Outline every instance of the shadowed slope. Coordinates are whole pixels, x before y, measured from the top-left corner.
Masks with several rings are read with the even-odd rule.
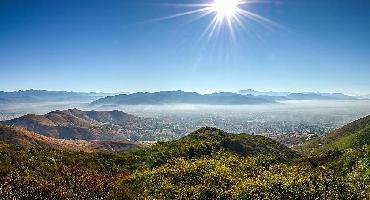
[[[27,130],[22,128],[10,127],[11,126],[0,125],[0,139],[7,143],[17,146],[28,148],[47,148],[68,150],[77,151],[93,152],[98,151],[124,151],[134,149],[143,146],[138,143],[130,142],[120,142],[98,141],[72,140],[57,139],[44,136]]]

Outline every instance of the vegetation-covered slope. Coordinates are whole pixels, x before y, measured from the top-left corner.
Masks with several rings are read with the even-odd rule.
[[[351,148],[352,149],[358,149],[362,148],[362,146],[366,144],[370,144],[370,115],[363,118],[359,119],[344,126],[334,131],[315,140],[309,142],[303,145],[295,147],[297,150],[308,153],[313,151],[317,152],[321,152],[329,150],[343,150]]]
[[[342,151],[332,151],[308,157],[299,157],[292,151],[286,147],[265,137],[241,134],[233,135],[214,128],[203,128],[177,141],[161,142],[151,147],[136,150],[131,152],[115,153],[89,153],[65,151],[42,148],[19,148],[0,141],[0,199],[8,198],[13,199],[162,199],[366,199],[370,193],[370,145],[365,145],[361,148]]]
[[[131,150],[137,148],[142,147],[142,145],[138,143],[130,142],[122,142],[100,141],[71,140],[57,139],[41,135],[27,130],[22,128],[12,127],[4,125],[0,125],[0,140],[12,145],[20,147],[29,148],[45,148],[65,150],[78,151],[92,152],[99,151],[122,151]]]
[[[244,134],[231,134],[215,128],[206,128],[202,128],[177,141],[168,142],[156,147],[165,148],[165,150],[175,149],[179,149],[179,152],[188,152],[189,155],[210,155],[216,152],[231,152],[241,156],[247,156],[268,155],[273,156],[279,159],[286,160],[292,159],[295,155],[294,151],[291,150],[285,146],[273,140],[266,137],[256,135]]]

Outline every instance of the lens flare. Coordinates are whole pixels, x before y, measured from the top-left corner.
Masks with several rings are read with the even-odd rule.
[[[194,15],[198,15],[197,19],[199,19],[209,15],[213,16],[209,24],[205,29],[203,35],[208,35],[208,39],[209,38],[213,37],[215,32],[219,32],[220,28],[227,27],[228,31],[232,37],[232,39],[235,39],[235,30],[233,29],[240,28],[245,29],[245,24],[248,22],[255,22],[260,24],[265,27],[274,26],[280,26],[272,21],[268,19],[257,14],[247,10],[249,4],[258,3],[258,0],[209,0],[209,3],[200,3],[196,4],[192,3],[174,4],[167,4],[172,6],[190,8],[188,11],[152,20],[150,21],[155,21],[166,20],[186,16]]]
[[[209,9],[213,12],[215,12],[218,18],[222,20],[226,18],[230,18],[234,17],[237,13],[239,8],[238,9],[239,4],[241,4],[240,0],[214,0]]]

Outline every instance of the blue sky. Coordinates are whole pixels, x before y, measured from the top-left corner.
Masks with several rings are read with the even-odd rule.
[[[0,0],[0,90],[36,89],[110,92],[127,91],[131,92],[136,91],[182,90],[203,92],[228,91],[251,88],[264,91],[303,91],[342,92],[352,94],[370,93],[370,0],[290,0],[270,1],[247,5],[242,7],[277,22],[282,27],[264,26],[249,20],[244,21],[245,30],[237,29],[235,42],[230,41],[227,32],[211,39],[201,36],[211,18],[207,17],[195,21],[195,15],[154,22],[150,20],[190,10],[187,8],[170,6],[165,3],[196,3],[208,0],[56,0]]]

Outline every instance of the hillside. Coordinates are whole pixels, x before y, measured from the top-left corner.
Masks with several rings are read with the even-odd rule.
[[[12,145],[20,147],[29,148],[45,148],[65,150],[78,151],[90,152],[103,151],[123,151],[135,149],[143,146],[138,143],[130,142],[120,142],[98,141],[72,140],[68,140],[58,139],[48,137],[26,130],[22,128],[10,127],[11,126],[0,125],[0,140]]]
[[[151,148],[140,151],[137,154],[141,156],[141,161],[145,161],[146,165],[154,167],[165,163],[169,160],[176,158],[183,157],[190,159],[206,156],[212,156],[217,154],[232,153],[242,157],[251,156],[270,156],[281,161],[287,161],[292,159],[296,156],[295,152],[291,150],[287,147],[267,137],[245,134],[231,134],[215,128],[205,127],[207,128],[202,128],[178,140],[163,142],[159,142]]]
[[[175,104],[197,104],[220,105],[250,105],[256,104],[275,103],[273,101],[258,97],[255,97],[251,95],[243,95],[232,93],[218,93],[202,95],[198,93],[193,92],[173,91],[160,91],[162,92],[148,93],[144,93],[124,94],[113,96],[109,96],[92,102],[92,105],[152,105]]]
[[[350,148],[353,149],[357,149],[361,148],[364,144],[370,144],[370,115],[352,122],[330,133],[300,146],[295,147],[298,151],[307,152],[315,151],[338,150],[342,150]]]
[[[222,151],[231,152],[235,153],[241,156],[251,156],[268,155],[273,156],[277,158],[285,160],[289,160],[295,157],[295,153],[291,150],[285,146],[269,138],[257,135],[243,134],[234,134],[228,133],[218,129],[206,127],[198,130],[179,140],[174,142],[175,143],[180,146],[188,146],[188,144],[192,144],[196,146],[202,146],[200,147],[209,146],[204,150],[210,149],[214,149]]]
[[[351,151],[333,152],[307,157],[298,155],[286,147],[270,139],[260,136],[241,134],[230,134],[216,128],[202,128],[179,140],[167,142],[160,142],[150,147],[121,153],[90,153],[60,150],[51,148],[34,148],[14,147],[12,140],[0,141],[0,199],[133,199],[365,199],[370,193],[369,180],[370,167],[366,162],[370,157],[370,146]],[[7,126],[6,130],[15,130]]]
[[[55,111],[42,115],[35,115],[31,114],[23,116],[22,117],[6,121],[0,122],[0,124],[22,127],[28,130],[50,137],[61,139],[71,139],[94,140],[120,140],[128,138],[128,127],[132,129],[136,126],[140,126],[143,120],[139,118],[120,111],[83,111],[75,109],[70,109],[63,111]]]

